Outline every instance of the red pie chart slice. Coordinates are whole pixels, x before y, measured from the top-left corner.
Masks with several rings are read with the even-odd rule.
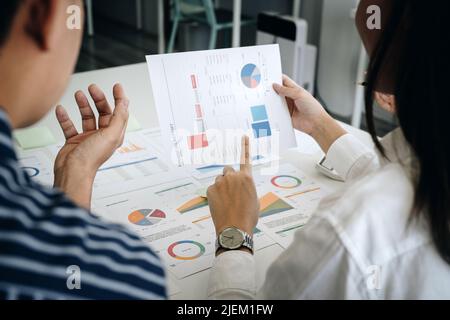
[[[166,218],[166,214],[162,211],[158,209],[141,209],[134,211],[128,215],[128,219],[132,224],[140,226],[148,226],[159,223],[160,222],[164,219]]]

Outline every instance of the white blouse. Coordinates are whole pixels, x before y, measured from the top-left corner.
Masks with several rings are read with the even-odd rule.
[[[388,160],[366,147],[354,137],[348,134],[338,139],[331,147],[327,155],[327,162],[346,178],[346,187],[341,191],[323,199],[317,211],[306,226],[297,232],[293,244],[281,254],[268,270],[263,288],[255,288],[255,264],[253,256],[243,251],[229,251],[216,258],[211,273],[207,295],[213,299],[439,299],[450,299],[450,267],[439,255],[433,243],[426,219],[421,217],[411,220],[414,191],[412,181],[415,161],[399,128],[382,140]]]

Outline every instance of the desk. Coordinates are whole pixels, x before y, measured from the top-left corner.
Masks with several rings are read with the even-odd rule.
[[[130,111],[140,122],[143,128],[158,127],[158,122],[151,92],[151,87],[146,63],[138,64],[76,74],[72,76],[66,92],[60,102],[66,107],[76,126],[81,128],[81,120],[73,96],[75,90],[86,89],[90,83],[96,83],[107,92],[108,99],[113,102],[111,90],[113,84],[120,81],[124,86],[130,101]],[[281,155],[284,159],[295,165],[316,181],[331,191],[335,191],[342,187],[342,183],[331,180],[323,176],[315,170],[315,165],[323,155],[319,152],[312,155],[301,154],[301,150],[290,150]],[[178,281],[173,281],[182,291],[170,298],[174,299],[205,299],[207,287],[209,270],[207,270]],[[257,283],[261,285],[264,280],[267,269],[283,250],[281,246],[276,244],[258,251],[255,255],[257,269],[256,271]],[[61,142],[64,138],[52,112],[37,124],[47,126]],[[346,129],[367,144],[371,143],[370,137],[365,132],[343,124]]]

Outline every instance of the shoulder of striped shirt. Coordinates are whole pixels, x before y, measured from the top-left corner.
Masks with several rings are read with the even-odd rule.
[[[115,262],[109,258],[107,264],[104,264],[104,259],[98,259],[93,256],[89,256],[90,264],[94,260],[109,268],[114,272],[123,275],[116,279],[107,279],[103,278],[99,279],[96,275],[83,272],[83,278],[93,284],[112,291],[121,292],[122,294],[141,299],[155,299],[164,298],[164,296],[128,285],[123,281],[125,274],[138,275],[143,280],[164,287],[165,283],[163,267],[158,257],[140,239],[125,228],[121,226],[104,222],[92,215],[86,210],[77,207],[69,202],[64,206],[55,207],[52,214],[62,217],[66,217],[79,218],[86,226],[78,227],[59,226],[51,221],[41,224],[42,231],[54,234],[71,234],[81,236],[83,235],[83,231],[87,230],[99,237],[98,239],[83,238],[82,241],[88,248],[97,247],[102,247],[126,259],[140,259],[149,263],[149,270],[145,270],[139,265],[128,265]],[[22,239],[21,242],[26,245],[35,244],[34,249],[41,251],[47,248],[47,254],[54,253],[58,248],[54,246],[31,239]],[[44,270],[50,271],[48,266],[36,265],[37,261],[24,261],[22,256],[21,261],[10,261],[13,265],[32,266],[34,267],[29,271]],[[17,207],[16,210],[1,210],[0,217],[6,212],[10,212],[17,220],[25,221],[31,217]],[[86,256],[86,252],[79,253],[75,247],[68,251],[80,256]],[[8,234],[18,241],[23,237],[19,234]],[[126,245],[125,249],[110,239],[117,240]],[[2,263],[8,263],[6,257],[2,257]],[[60,248],[63,252],[67,252],[68,248]],[[136,250],[129,251],[126,247],[130,247]],[[4,233],[2,237],[8,235]]]
[[[104,222],[86,210],[78,207],[59,190],[49,188],[33,182],[26,178],[23,172],[13,159],[6,159],[0,167],[0,177],[3,181],[0,185],[0,199],[4,196],[4,202],[0,201],[0,206],[9,209],[0,211],[0,217],[18,220],[25,227],[42,216],[44,212],[49,216],[56,216],[62,219],[71,218],[80,221],[82,225],[74,226],[62,226],[50,219],[46,221],[40,221],[39,225],[43,232],[52,233],[53,235],[72,234],[81,238],[84,244],[104,246],[108,250],[126,259],[141,259],[149,263],[149,270],[143,270],[138,265],[131,269],[139,275],[145,275],[145,280],[164,287],[164,270],[160,260],[154,252],[146,245],[130,230],[120,225]],[[129,290],[137,297],[146,298],[159,298],[157,294],[130,286]],[[24,242],[20,233],[1,233],[11,241],[13,238],[29,245],[36,242],[29,240]],[[111,289],[118,287],[123,288],[124,284],[113,279],[108,279]],[[115,268],[125,275],[130,272],[125,267],[115,263]],[[95,235],[95,239],[85,238],[86,230]],[[21,265],[31,265],[34,261],[22,261]],[[41,242],[40,250],[49,246]],[[96,278],[93,274],[91,280],[95,282]],[[48,215],[48,209],[52,210],[51,215]],[[6,199],[10,202],[8,207]],[[52,249],[58,249],[55,245]],[[6,263],[5,258],[1,261]],[[47,265],[42,268],[47,269]]]
[[[83,208],[78,207],[60,191],[37,184],[29,185],[24,186],[16,183],[5,181],[9,188],[8,189],[0,184],[0,199],[3,194],[10,200],[16,198],[15,202],[17,205],[16,209],[28,212],[34,217],[39,217],[43,212],[44,208],[50,208],[55,216],[62,218],[74,218],[79,220],[86,225],[95,229],[98,236],[109,236],[125,242],[129,247],[149,250],[149,247],[131,230],[121,225],[104,221],[87,210]],[[2,173],[3,168],[0,167],[0,173]],[[32,202],[28,201],[30,198],[34,200]]]
[[[26,199],[33,199],[33,204],[30,204],[36,213],[40,211],[44,207],[48,208],[53,206],[53,210],[65,217],[78,218],[86,222],[96,226],[111,230],[122,232],[134,239],[139,240],[139,237],[130,230],[124,226],[104,221],[86,209],[79,207],[60,190],[42,185],[38,183],[25,181],[21,174],[20,169],[13,164],[8,166],[0,166],[0,176],[4,176],[4,182],[7,188],[0,184],[0,189],[3,189],[0,198],[2,194],[8,195],[10,200],[15,198],[19,199],[22,206],[26,207]]]
[[[52,210],[52,215],[62,218],[73,218],[78,219],[85,226],[63,227],[50,220],[40,225],[43,231],[61,234],[71,234],[79,236],[84,235],[83,231],[87,230],[97,236],[98,240],[104,244],[109,249],[126,258],[134,259],[138,258],[147,261],[157,268],[163,269],[161,262],[155,253],[136,235],[126,227],[116,224],[105,222],[86,210],[78,207],[60,191],[34,183],[28,184],[19,184],[13,175],[9,175],[10,180],[5,179],[8,189],[4,186],[0,185],[0,196],[8,197],[9,200],[14,199],[15,206],[3,211],[0,216],[5,215],[13,216],[15,219],[20,220],[25,225],[32,222],[33,218],[39,217],[43,210],[50,207]],[[1,167],[0,171],[8,176],[8,171]],[[116,245],[117,241],[125,245],[126,247]],[[52,209],[52,202],[56,203]],[[133,248],[129,252],[126,248]],[[34,201],[28,201],[31,197]],[[86,242],[90,239],[82,239]],[[5,207],[5,203],[0,205]]]

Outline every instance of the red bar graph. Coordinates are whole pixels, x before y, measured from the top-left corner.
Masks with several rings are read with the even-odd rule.
[[[205,148],[209,146],[206,134],[202,133],[204,134],[200,134],[191,136],[188,137],[188,145],[190,150]]]
[[[202,109],[200,104],[196,104],[195,106],[196,114],[197,118],[202,118],[203,116],[203,114]]]
[[[191,75],[191,80],[193,89],[197,89],[198,85],[197,87],[197,79],[195,75]]]

